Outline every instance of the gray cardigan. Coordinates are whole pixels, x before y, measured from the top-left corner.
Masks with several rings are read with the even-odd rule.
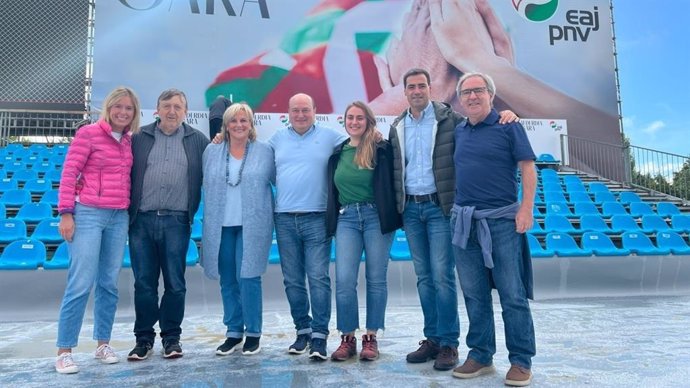
[[[275,182],[275,166],[273,150],[265,143],[254,141],[250,145],[241,180],[243,257],[240,277],[247,278],[261,276],[266,270],[272,238],[274,205],[271,184]],[[225,171],[227,144],[222,144],[209,144],[203,154],[203,188],[205,197],[202,239],[202,254],[201,263],[207,276],[212,279],[219,279],[218,260],[224,212],[219,206],[225,206],[227,187]]]

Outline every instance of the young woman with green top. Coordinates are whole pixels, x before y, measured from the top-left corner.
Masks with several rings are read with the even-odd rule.
[[[327,213],[327,234],[335,235],[336,251],[336,298],[337,328],[342,333],[340,346],[331,356],[332,360],[344,361],[357,354],[355,330],[359,328],[357,281],[363,251],[366,276],[366,333],[362,338],[361,360],[375,360],[379,355],[376,337],[378,330],[384,329],[385,313],[387,301],[387,269],[390,250],[395,230],[402,226],[401,218],[396,208],[393,186],[392,165],[392,149],[387,141],[376,142],[376,120],[370,108],[364,102],[356,101],[348,106],[345,112],[345,128],[350,137],[339,146],[329,160],[328,169],[329,187]]]

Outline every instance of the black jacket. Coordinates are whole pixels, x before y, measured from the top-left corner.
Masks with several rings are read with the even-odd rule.
[[[374,194],[374,199],[377,209],[382,233],[387,233],[392,232],[402,227],[402,218],[396,207],[395,192],[393,186],[393,159],[392,148],[389,142],[385,141],[380,141],[376,146],[375,164],[372,179],[372,183]],[[328,164],[328,195],[326,215],[326,232],[329,237],[335,234],[339,212],[341,205],[338,200],[339,194],[334,182],[334,176],[340,157],[343,146],[349,142],[349,139],[339,145],[329,159]]]
[[[188,210],[190,223],[198,209],[201,197],[202,175],[202,155],[209,141],[201,132],[185,123],[181,123],[184,131],[183,144],[188,163]],[[129,209],[130,225],[134,222],[137,214],[143,192],[143,182],[149,154],[155,142],[154,131],[157,127],[155,122],[141,128],[139,132],[132,136],[132,143],[133,163],[131,175],[131,201]]]

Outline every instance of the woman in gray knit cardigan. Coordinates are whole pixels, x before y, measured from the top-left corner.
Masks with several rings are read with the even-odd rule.
[[[230,106],[223,115],[222,140],[221,144],[209,144],[203,155],[203,185],[205,196],[202,242],[203,252],[201,263],[207,276],[213,279],[220,279],[221,293],[224,311],[223,322],[227,328],[225,342],[217,348],[216,355],[227,355],[242,347],[242,353],[246,355],[257,354],[260,350],[260,339],[262,327],[262,295],[261,276],[266,270],[272,237],[273,223],[273,197],[271,185],[275,182],[275,168],[273,151],[267,144],[257,141],[252,109],[246,103],[237,103]]]

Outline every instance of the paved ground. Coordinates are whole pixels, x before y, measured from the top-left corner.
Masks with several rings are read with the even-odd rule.
[[[213,350],[224,340],[220,309],[191,307],[183,325],[183,346],[186,356],[177,360],[163,360],[158,343],[153,359],[135,363],[125,361],[112,365],[102,365],[93,358],[94,342],[90,339],[92,328],[90,320],[85,323],[75,357],[82,371],[75,375],[59,375],[53,370],[56,323],[52,320],[0,321],[0,387],[86,386],[105,385],[111,386],[210,387],[232,386],[251,387],[440,387],[451,386],[478,387],[499,387],[508,368],[499,308],[496,304],[498,351],[495,358],[498,373],[469,381],[454,379],[449,372],[434,372],[431,364],[413,365],[405,363],[404,354],[415,348],[421,332],[421,319],[419,306],[394,301],[387,310],[387,330],[379,338],[381,358],[374,362],[312,362],[305,356],[289,356],[285,351],[293,338],[292,325],[286,303],[271,303],[264,313],[264,333],[261,352],[254,356],[231,355],[226,357],[215,356]],[[690,375],[690,296],[633,296],[609,298],[557,299],[532,302],[537,336],[538,354],[534,359],[534,387],[541,387],[658,387],[687,386]],[[122,359],[133,344],[131,313],[122,311],[117,317],[112,342]],[[467,326],[466,315],[461,307],[461,329],[464,336]],[[329,353],[338,347],[333,335],[329,343]],[[467,349],[461,345],[460,354],[463,359]]]

